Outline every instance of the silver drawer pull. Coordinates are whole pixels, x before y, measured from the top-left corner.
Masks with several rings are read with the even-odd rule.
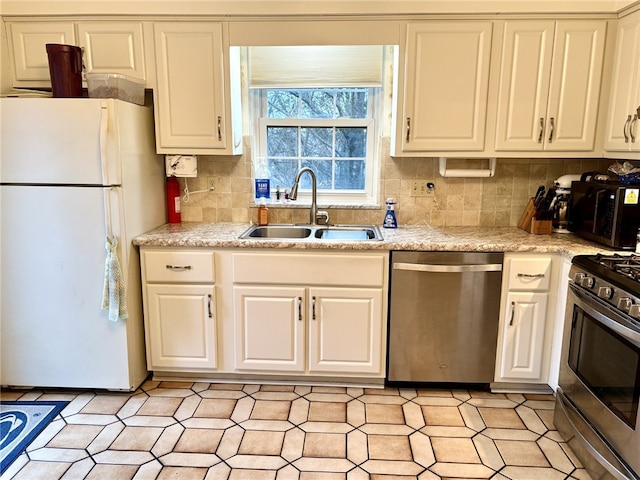
[[[522,278],[522,277],[527,278],[544,278],[545,274],[543,273],[533,274],[519,273],[518,272],[517,277]]]
[[[171,265],[167,264],[165,269],[177,271],[191,270],[192,267],[189,265]]]

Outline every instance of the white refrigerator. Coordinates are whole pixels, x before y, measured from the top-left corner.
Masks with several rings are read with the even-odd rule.
[[[0,333],[1,348],[0,384],[4,386],[94,388],[134,391],[147,376],[142,312],[139,255],[131,243],[133,237],[166,222],[163,159],[155,153],[152,109],[112,99],[66,98],[1,98],[0,103]],[[111,320],[102,306],[107,238],[119,241],[115,257],[119,261],[126,290],[128,318]]]

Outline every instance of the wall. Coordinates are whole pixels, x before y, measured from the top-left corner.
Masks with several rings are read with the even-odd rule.
[[[527,202],[539,185],[551,186],[554,180],[565,174],[577,174],[593,170],[604,171],[613,161],[593,159],[498,159],[495,177],[489,178],[444,178],[438,175],[438,158],[394,158],[389,155],[389,138],[382,141],[382,158],[379,208],[329,208],[331,223],[381,224],[384,213],[384,202],[387,197],[395,197],[399,224],[415,224],[426,223],[433,226],[515,226]],[[202,156],[198,158],[198,178],[187,179],[189,191],[206,190],[207,176],[216,177],[216,191],[192,194],[187,202],[182,201],[182,220],[192,222],[257,222],[257,209],[251,206],[253,191],[250,142],[248,136],[245,140],[245,154],[237,157],[222,157]],[[270,223],[307,223],[309,218],[308,205],[298,205],[296,201],[285,208],[270,205]],[[411,197],[410,190],[412,180],[430,180],[436,185],[434,197]],[[475,168],[474,160],[464,161],[466,167]],[[180,179],[183,190],[186,179]]]

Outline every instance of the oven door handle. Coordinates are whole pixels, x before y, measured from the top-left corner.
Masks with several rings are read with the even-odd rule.
[[[574,293],[575,297],[574,303],[590,316],[601,324],[619,334],[639,348],[640,346],[640,332],[635,331],[631,328],[626,326],[631,324],[628,320],[618,313],[604,306],[594,297],[589,294],[582,291],[574,284],[570,284],[570,290]],[[614,316],[615,320],[610,318]]]

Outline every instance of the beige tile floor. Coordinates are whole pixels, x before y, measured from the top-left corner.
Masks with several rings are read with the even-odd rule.
[[[132,394],[86,391],[2,391],[2,400],[70,400],[69,404],[3,476],[1,480],[102,480],[252,480],[306,480],[513,479],[590,479],[552,425],[554,401],[552,395],[491,394],[487,392],[463,390],[369,389],[340,387],[216,384],[148,381]]]

